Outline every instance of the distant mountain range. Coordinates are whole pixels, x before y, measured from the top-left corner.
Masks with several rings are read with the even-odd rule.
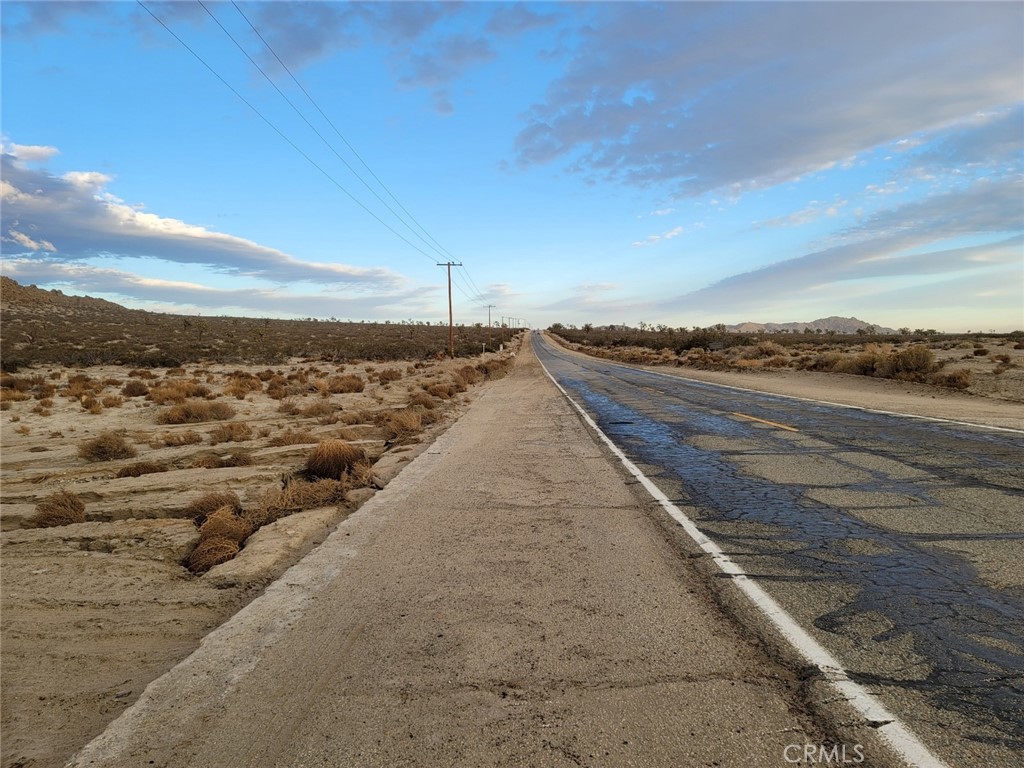
[[[792,332],[801,332],[808,327],[813,331],[821,330],[823,332],[833,331],[840,334],[853,334],[862,329],[872,333],[881,334],[894,334],[898,332],[894,329],[868,323],[853,317],[846,318],[834,316],[807,322],[771,323],[764,323],[746,322],[734,325],[726,325],[727,330],[732,332],[749,333],[765,332],[770,333],[783,331]]]

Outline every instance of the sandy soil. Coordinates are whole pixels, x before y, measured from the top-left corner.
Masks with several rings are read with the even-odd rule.
[[[446,417],[407,445],[388,443],[373,413],[403,406],[427,385],[449,381],[466,360],[433,362],[419,369],[405,363],[338,366],[297,361],[274,369],[293,382],[296,391],[283,399],[250,392],[240,400],[223,393],[236,366],[189,366],[183,377],[204,382],[218,401],[230,403],[238,413],[230,422],[248,424],[252,436],[240,441],[213,443],[219,421],[168,427],[156,424],[156,414],[167,408],[137,396],[91,414],[82,399],[61,396],[76,372],[108,384],[95,398],[117,397],[130,372],[115,366],[74,371],[57,368],[30,370],[58,387],[48,406],[45,399],[11,399],[1,414],[0,575],[2,582],[2,766],[59,766],[137,699],[146,685],[193,651],[203,636],[261,593],[265,586],[322,540],[346,516],[374,493],[373,488],[355,488],[344,504],[299,512],[265,527],[251,537],[238,557],[197,577],[180,564],[198,541],[195,525],[180,515],[189,501],[209,490],[235,490],[246,504],[253,503],[301,466],[310,444],[274,446],[270,442],[288,431],[310,430],[316,438],[344,437],[360,444],[373,459],[377,486],[382,485],[466,407],[476,389],[439,404]],[[791,371],[713,372],[658,366],[660,372],[768,391],[865,407],[1024,429],[1024,404],[999,398],[1018,397],[1016,369],[1008,370],[987,395],[959,393],[935,387],[855,376]],[[73,492],[85,502],[88,522],[56,528],[26,528],[37,503],[60,488]],[[123,433],[139,454],[134,458],[90,463],[77,455],[82,443],[112,429]],[[368,381],[364,392],[323,396],[311,382],[338,374],[356,373]],[[227,456],[240,450],[252,458],[252,465],[215,469],[191,466],[199,459]],[[119,469],[143,461],[164,462],[168,472],[116,479]],[[177,446],[165,445],[167,435],[196,432],[202,442]],[[948,350],[969,365],[993,367],[967,350]],[[386,368],[398,368],[402,378],[389,384],[373,380]],[[331,413],[303,416],[302,410],[327,403]],[[182,376],[161,371],[151,385]],[[254,375],[265,367],[241,367]]]
[[[376,416],[406,406],[412,396],[431,386],[451,383],[461,368],[480,359],[348,365],[296,361],[273,369],[285,382],[285,394],[271,397],[266,386],[237,398],[226,391],[236,370],[258,375],[266,366],[188,366],[186,371],[150,371],[156,378],[141,378],[118,366],[72,370],[51,367],[19,372],[17,379],[40,378],[21,400],[8,387],[0,422],[2,449],[0,508],[0,569],[2,608],[2,766],[60,766],[138,697],[147,684],[192,652],[202,637],[258,595],[264,587],[326,537],[339,522],[369,498],[452,422],[476,395],[477,386],[449,399],[434,397],[438,421],[414,437],[391,440]],[[302,467],[316,440],[338,436],[362,447],[374,464],[371,487],[353,487],[342,504],[296,512],[256,531],[236,558],[197,577],[181,564],[200,538],[195,524],[182,516],[187,503],[209,491],[234,490],[248,508]],[[157,423],[157,415],[173,406],[121,394],[125,383],[133,380],[157,387],[184,381],[202,383],[209,391],[204,400],[230,404],[237,414],[229,420],[172,426]],[[31,528],[35,505],[57,490],[67,490],[85,503],[87,522],[48,528]],[[78,452],[86,441],[112,431],[123,436],[138,455],[110,461],[86,461]],[[360,393],[330,394],[318,383],[348,373],[362,377],[366,388]],[[143,461],[163,464],[168,471],[118,479],[118,471]],[[249,465],[220,468],[195,466],[235,454],[249,456]],[[87,375],[99,391],[68,398],[75,375]],[[273,445],[290,432],[311,432],[304,443]],[[246,425],[232,441],[220,442],[223,424]],[[386,368],[399,371],[399,379],[387,383],[379,377]],[[167,446],[187,432],[198,442]],[[96,408],[90,400],[108,399],[109,407]]]

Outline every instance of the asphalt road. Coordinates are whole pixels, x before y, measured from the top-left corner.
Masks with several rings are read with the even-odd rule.
[[[954,766],[1018,766],[1024,745],[1024,433],[904,417],[736,389],[644,371],[556,349],[534,333],[534,351],[551,376],[587,411],[599,427],[668,497],[685,506],[702,533],[715,542],[844,665],[848,675],[878,697],[937,755]]]
[[[527,346],[509,377],[488,385],[462,418],[318,547],[227,623],[206,637],[197,651],[147,688],[138,701],[72,760],[73,766],[185,768],[339,768],[343,766],[609,766],[739,768],[796,764],[809,749],[846,750],[851,762],[881,768],[896,765],[865,722],[837,730],[807,697],[807,680],[773,658],[760,638],[724,611],[700,566],[658,523],[659,511],[628,477],[548,379]]]

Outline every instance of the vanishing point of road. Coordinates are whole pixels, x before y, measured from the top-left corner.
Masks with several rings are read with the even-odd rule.
[[[1022,747],[1021,674],[1024,664],[1021,558],[1022,435],[935,421],[915,420],[726,388],[631,369],[557,350],[535,335],[508,377],[489,386],[461,419],[315,550],[203,642],[195,653],[149,686],[136,703],[73,759],[73,766],[778,766],[797,764],[898,765],[1016,765]],[[787,639],[786,622],[836,664],[819,664]],[[778,609],[770,620],[746,598],[752,588]],[[683,514],[690,528],[665,512]],[[608,447],[594,425],[618,446]]]

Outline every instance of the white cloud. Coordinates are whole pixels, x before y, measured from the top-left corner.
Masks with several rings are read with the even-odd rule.
[[[102,189],[110,177],[94,172],[72,172],[61,177],[24,167],[7,153],[3,157],[4,185],[0,231],[5,242],[18,244],[21,248],[4,248],[6,256],[49,250],[64,260],[78,260],[101,255],[148,257],[176,263],[206,265],[217,271],[281,283],[308,282],[317,284],[396,288],[402,278],[388,269],[300,261],[285,253],[245,239],[150,213],[123,203]]]
[[[31,163],[44,162],[60,153],[58,149],[52,146],[30,145],[22,145],[14,143],[4,143],[0,145],[0,151],[11,156],[24,163],[33,162]]]
[[[24,284],[68,285],[77,293],[104,295],[126,304],[158,303],[166,311],[238,312],[263,316],[349,317],[368,320],[431,315],[437,311],[439,288],[431,287],[353,295],[301,293],[275,288],[219,289],[191,281],[147,278],[121,270],[97,267],[87,264],[63,262],[51,259],[13,258],[2,261],[3,274]]]
[[[632,242],[632,247],[641,247],[654,244],[664,240],[668,240],[683,234],[685,230],[682,226],[678,226],[661,234],[655,234],[649,235],[646,239]]]

